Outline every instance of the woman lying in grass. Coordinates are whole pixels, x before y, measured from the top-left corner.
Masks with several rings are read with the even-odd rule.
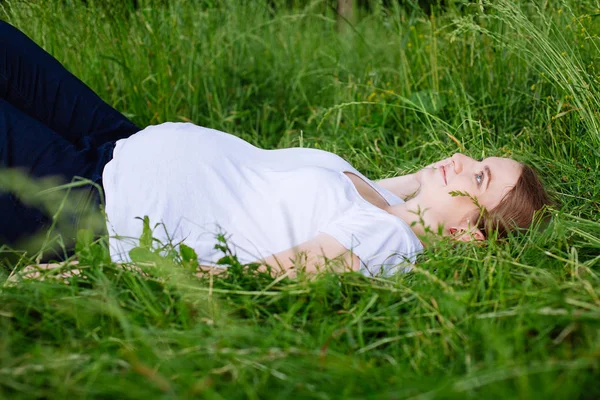
[[[222,255],[214,246],[217,234],[223,234],[242,263],[261,262],[277,271],[293,269],[297,262],[312,272],[327,259],[340,259],[350,268],[367,274],[388,273],[413,261],[423,247],[419,237],[429,230],[460,240],[484,240],[487,235],[503,236],[518,228],[529,228],[535,211],[548,204],[548,198],[538,178],[530,167],[507,158],[488,158],[478,161],[459,153],[412,174],[372,182],[335,153],[301,147],[265,151],[229,134],[185,123],[166,123],[141,130],[105,103],[87,87],[23,34],[8,24],[0,22],[0,155],[3,168],[22,168],[32,177],[57,175],[70,181],[75,175],[87,178],[104,187],[111,257],[116,262],[129,262],[129,250],[136,246],[144,228],[140,218],[147,216],[155,238],[162,243],[185,244],[195,250],[202,265],[213,266]],[[10,192],[0,195],[0,241],[11,244],[46,227],[51,219],[40,211],[23,205]]]

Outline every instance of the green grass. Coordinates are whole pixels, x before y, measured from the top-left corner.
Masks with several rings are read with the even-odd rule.
[[[141,126],[169,121],[187,121],[227,131],[265,148],[304,146],[337,152],[372,179],[410,172],[459,150],[474,157],[511,156],[537,167],[558,203],[549,228],[481,246],[438,244],[425,251],[414,272],[380,280],[351,273],[280,280],[244,271],[234,260],[225,276],[195,278],[186,257],[174,253],[161,259],[149,249],[139,249],[138,258],[155,263],[137,270],[119,268],[109,262],[105,238],[96,241],[82,233],[77,244],[80,275],[65,279],[44,272],[45,280],[6,280],[31,261],[25,258],[0,271],[0,398],[248,398],[421,398],[578,398],[600,398],[600,174],[599,11],[594,0],[534,1],[453,2],[430,18],[412,6],[384,8],[375,0],[350,31],[338,34],[333,13],[321,0],[293,8],[268,9],[262,1],[141,1],[137,10],[105,2],[56,1],[45,3],[14,1],[0,3],[1,16],[23,30],[106,100]]]

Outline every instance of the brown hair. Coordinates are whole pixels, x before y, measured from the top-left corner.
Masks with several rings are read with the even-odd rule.
[[[496,230],[499,238],[507,237],[508,233],[516,230],[529,228],[532,224],[535,212],[552,203],[548,195],[535,171],[529,165],[521,164],[522,172],[514,187],[505,195],[498,205],[492,210],[485,210],[478,218],[477,227],[487,236]]]

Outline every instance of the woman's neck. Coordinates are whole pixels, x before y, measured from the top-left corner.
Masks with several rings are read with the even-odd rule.
[[[420,189],[420,184],[417,178],[416,174],[409,174],[380,180],[376,181],[378,185],[386,189],[402,199],[406,199],[410,197],[416,193]]]

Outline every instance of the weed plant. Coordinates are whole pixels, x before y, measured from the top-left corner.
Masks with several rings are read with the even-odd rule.
[[[600,226],[599,37],[598,3],[592,0],[498,1],[448,1],[429,16],[414,6],[372,0],[370,10],[360,12],[351,29],[339,32],[330,1],[310,2],[139,0],[136,4],[69,0],[41,2],[11,0],[0,3],[1,16],[25,32],[112,105],[141,126],[171,121],[186,121],[226,131],[267,149],[297,146],[325,149],[339,154],[372,179],[408,173],[459,151],[474,157],[501,156],[528,162],[540,171],[556,201],[550,224],[498,242],[452,245],[442,240],[427,249],[412,272],[385,278],[365,277],[355,273],[324,273],[313,278],[275,279],[239,264],[224,242],[218,242],[229,268],[222,276],[195,276],[194,252],[184,247],[157,254],[148,235],[132,254],[135,266],[119,267],[110,262],[105,235],[98,240],[87,230],[77,236],[77,266],[41,272],[39,279],[19,279],[19,271],[36,259],[24,256],[0,270],[0,398],[187,398],[196,396],[210,399],[371,398],[459,399],[470,398],[535,398],[594,399],[600,397]]]

